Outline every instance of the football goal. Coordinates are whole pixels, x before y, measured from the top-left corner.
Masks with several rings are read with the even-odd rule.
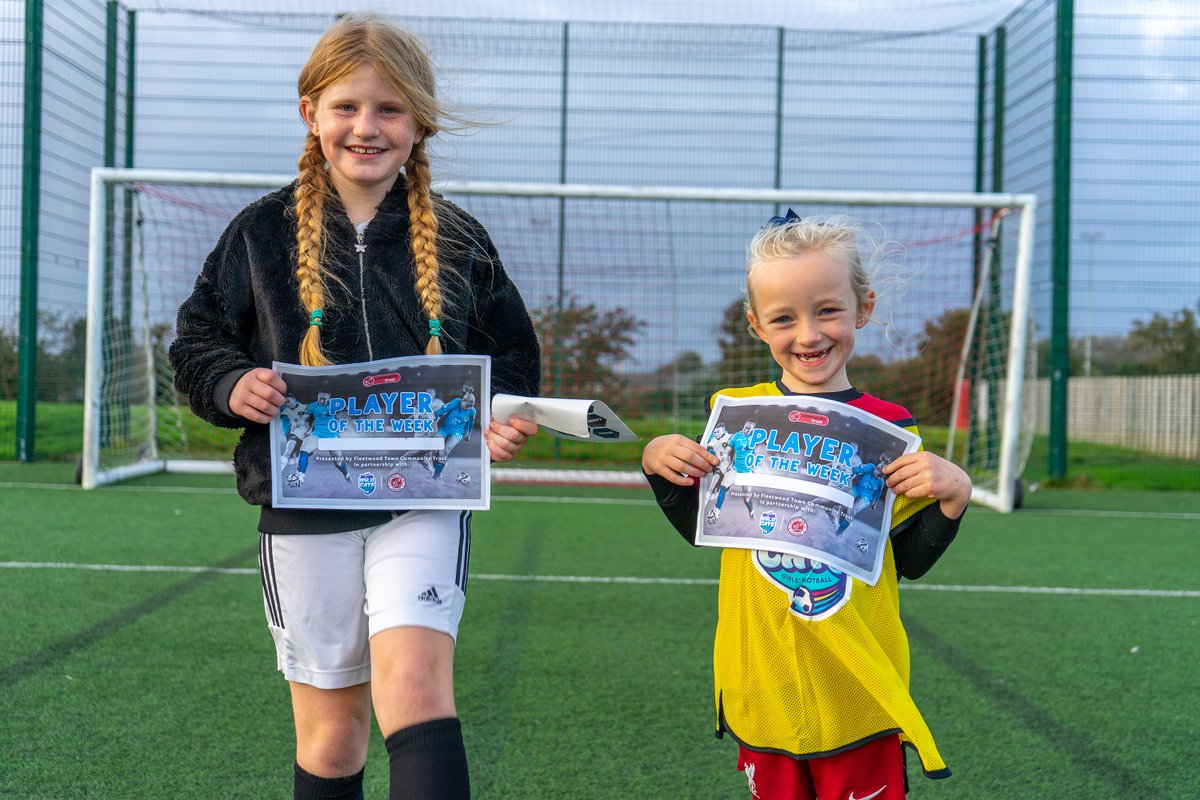
[[[1035,408],[1025,378],[1034,368],[1035,341],[1029,309],[1035,202],[1033,195],[817,191],[445,182],[435,188],[483,222],[526,301],[543,346],[543,395],[602,399],[645,439],[669,431],[696,437],[704,428],[704,400],[717,388],[771,381],[780,374],[765,345],[748,332],[743,304],[745,244],[769,218],[790,208],[804,218],[848,216],[858,222],[879,300],[872,320],[860,333],[848,374],[856,388],[908,407],[919,423],[926,448],[947,455],[971,473],[977,500],[1004,511],[1019,503],[1020,479],[1034,428]],[[291,181],[291,176],[96,169],[92,174],[84,438],[81,481],[88,488],[152,471],[227,470],[235,438],[195,419],[174,389],[167,357],[178,307],[190,292],[204,259],[233,215],[254,199]],[[523,452],[517,467],[497,467],[494,479],[551,482],[640,483],[639,448],[562,441],[539,435]]]

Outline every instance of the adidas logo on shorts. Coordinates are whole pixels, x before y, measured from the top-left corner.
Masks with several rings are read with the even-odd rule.
[[[442,601],[435,588],[431,586],[417,597],[417,601],[437,605],[441,605]]]

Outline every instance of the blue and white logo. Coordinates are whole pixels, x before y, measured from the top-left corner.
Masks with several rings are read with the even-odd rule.
[[[850,597],[852,583],[848,575],[824,563],[799,556],[762,550],[754,552],[754,563],[759,572],[791,597],[790,610],[802,618],[815,621],[829,617],[847,603]]]
[[[358,478],[358,483],[360,491],[365,495],[370,495],[374,493],[376,489],[376,478],[374,473],[361,473]]]
[[[765,511],[760,514],[759,525],[763,535],[769,535],[775,530],[777,522],[777,514],[773,511]]]

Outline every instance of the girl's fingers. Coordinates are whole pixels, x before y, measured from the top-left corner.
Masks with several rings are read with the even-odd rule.
[[[674,472],[665,476],[680,486],[688,486],[693,484],[694,480],[712,471],[713,466],[707,459],[691,451],[685,451],[676,455],[675,461],[669,464]]]
[[[230,397],[230,409],[236,414],[253,422],[268,423],[277,414],[285,399],[286,384],[279,375],[268,369],[258,368],[245,373],[236,383]]]
[[[679,486],[691,486],[695,479],[711,471],[718,461],[710,452],[693,441],[676,433],[658,437],[650,442],[643,451],[643,469],[650,474],[656,474]]]
[[[492,419],[485,433],[485,437],[491,457],[495,461],[508,461],[513,459],[528,441],[529,436],[537,432],[538,426],[533,422],[520,418],[514,417],[507,423],[499,423]]]
[[[918,491],[921,487],[919,482],[911,480],[905,480],[896,485],[893,490],[896,494],[905,496],[920,497],[927,496],[927,493]]]
[[[659,473],[662,477],[675,484],[681,486],[692,486],[696,478],[679,470],[674,472]]]
[[[504,424],[514,429],[524,436],[528,437],[536,434],[540,427],[533,421],[520,417],[513,416]]]
[[[520,449],[526,443],[528,436],[518,429],[500,425],[488,429],[487,434],[489,441],[500,447],[507,449]]]

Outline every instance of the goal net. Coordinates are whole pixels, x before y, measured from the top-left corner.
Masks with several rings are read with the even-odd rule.
[[[473,183],[440,183],[438,191],[476,216],[489,231],[536,324],[543,351],[543,395],[604,400],[645,440],[668,431],[695,437],[704,430],[704,401],[715,389],[774,380],[780,373],[765,344],[750,335],[743,310],[745,245],[770,217],[791,208],[802,217],[849,216],[859,223],[873,265],[879,302],[873,320],[861,331],[847,371],[856,388],[908,407],[920,425],[925,448],[947,455],[972,475],[976,500],[1005,511],[1019,501],[1020,479],[1034,428],[1035,407],[1024,376],[1033,373],[1035,341],[1028,312],[1034,200],[1030,195],[839,192]],[[173,388],[167,356],[178,307],[189,294],[204,259],[233,215],[252,200],[290,181],[289,176],[208,174],[98,168],[93,173],[83,482],[86,488],[157,470],[227,470],[236,434],[197,421]],[[541,435],[530,441],[515,464],[494,468],[494,480],[640,484],[640,444],[588,444]]]

